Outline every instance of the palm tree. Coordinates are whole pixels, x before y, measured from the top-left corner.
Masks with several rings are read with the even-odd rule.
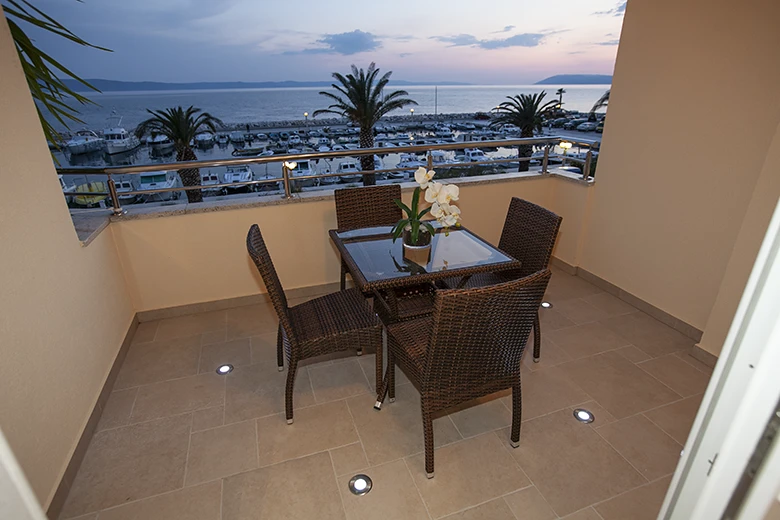
[[[407,98],[408,92],[401,90],[394,91],[387,95],[383,95],[383,90],[389,81],[392,71],[385,73],[376,81],[379,70],[372,61],[367,70],[359,69],[353,64],[351,68],[352,73],[345,76],[336,72],[331,75],[338,81],[331,85],[340,95],[329,92],[319,92],[324,96],[331,99],[333,103],[326,109],[315,110],[313,117],[327,113],[339,115],[358,125],[360,129],[360,148],[374,148],[374,127],[381,117],[393,110],[400,109],[409,105],[417,105],[417,101]],[[363,155],[361,159],[361,170],[366,171],[374,169],[374,161],[372,155]],[[365,186],[376,184],[375,174],[364,174],[362,179]]]
[[[558,108],[562,107],[563,103],[562,98],[564,93],[566,93],[566,91],[564,88],[560,88],[556,91],[556,95],[559,97],[559,101],[558,103],[559,107]]]
[[[162,110],[146,110],[152,117],[140,123],[135,130],[136,136],[140,138],[147,133],[154,133],[166,136],[173,142],[177,153],[177,162],[198,160],[190,145],[190,143],[199,132],[206,130],[216,133],[217,127],[223,125],[222,121],[205,112],[196,116],[201,110],[192,106],[185,109],[179,106]],[[199,168],[186,168],[177,171],[184,186],[197,186],[201,183]],[[202,190],[186,190],[188,202],[202,202]]]
[[[559,101],[555,100],[543,102],[547,92],[543,91],[538,94],[521,94],[513,97],[507,96],[508,101],[501,103],[498,107],[498,115],[489,125],[496,126],[503,124],[512,124],[520,128],[522,137],[533,137],[535,131],[541,131],[543,119],[547,113],[556,107]],[[519,157],[532,157],[532,145],[519,145],[518,149]],[[518,171],[529,171],[529,161],[520,161]]]
[[[608,107],[609,98],[611,89],[605,92],[594,105],[591,110],[591,113],[595,113],[599,109]]]

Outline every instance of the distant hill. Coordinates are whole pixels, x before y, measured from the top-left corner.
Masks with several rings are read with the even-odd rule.
[[[148,91],[185,90],[231,89],[268,88],[329,87],[332,82],[328,81],[313,81],[309,82],[291,81],[265,82],[208,82],[174,83],[142,81],[137,82],[121,81],[102,79],[87,79],[88,82],[103,92],[118,91]],[[390,85],[401,86],[468,85],[467,83],[447,82],[416,82],[400,80],[391,80]],[[77,91],[83,91],[88,90],[80,83],[70,79],[62,79],[67,86]]]
[[[590,84],[609,85],[612,81],[612,75],[586,74],[562,74],[549,77],[534,84],[541,85],[569,85]]]

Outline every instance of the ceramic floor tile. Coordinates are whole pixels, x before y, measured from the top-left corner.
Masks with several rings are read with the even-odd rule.
[[[224,330],[226,323],[226,311],[221,310],[194,314],[160,320],[155,338],[156,341],[180,338],[213,331]]]
[[[284,412],[285,406],[285,390],[287,371],[279,372],[275,362],[271,363],[260,363],[247,366],[236,367],[232,373],[226,375],[225,424]],[[296,374],[293,396],[293,408],[315,405],[307,368],[299,368]]]
[[[360,441],[345,401],[339,401],[296,410],[293,424],[287,424],[284,415],[274,415],[257,420],[258,441],[260,465],[264,466],[342,446]]]
[[[102,413],[96,431],[97,432],[108,429],[127,425],[130,421],[130,417],[138,390],[136,387],[131,389],[115,391],[110,394]]]
[[[522,420],[524,421],[558,410],[590,400],[590,396],[571,381],[559,367],[555,367],[524,374],[521,377],[522,403]],[[512,396],[502,398],[508,409],[512,410]]]
[[[498,498],[464,511],[443,517],[444,520],[516,520],[515,516],[509,508],[504,499]]]
[[[368,467],[368,462],[362,444],[359,442],[329,450],[330,452],[335,473],[339,476],[348,474],[352,475]]]
[[[60,516],[60,520],[97,520],[97,513],[92,513],[94,514],[82,515],[81,515],[77,517],[71,517],[67,518]]]
[[[588,507],[579,511],[563,517],[563,520],[604,520],[592,507]]]
[[[610,314],[586,301],[584,298],[575,298],[571,299],[561,300],[556,301],[554,309],[576,324],[582,324],[594,322],[611,316]]]
[[[563,410],[523,423],[521,432],[519,448],[509,450],[556,513],[561,516],[567,515],[594,503],[604,500],[643,484],[647,481],[635,470],[595,431],[587,425],[576,421],[569,410]],[[509,433],[506,429],[501,437],[508,447]]]
[[[663,356],[637,365],[665,384],[681,396],[686,397],[702,393],[705,391],[709,382],[709,376],[684,361],[677,356],[673,354],[671,355]]]
[[[550,339],[572,359],[578,359],[629,345],[626,340],[600,323],[588,323],[586,324],[548,332]]]
[[[562,364],[573,359],[563,350],[559,347],[551,340],[547,337],[543,324],[542,327],[542,344],[540,350],[540,358],[538,363],[533,361],[533,333],[529,338],[526,348],[523,354],[523,366],[533,371]]]
[[[679,460],[682,446],[641,414],[599,427],[597,432],[603,437],[646,478],[651,481],[674,472],[676,466]]]
[[[556,271],[551,278],[546,294],[547,299],[554,301],[585,297],[603,292],[600,289],[581,278],[564,273],[560,271]]]
[[[201,346],[209,345],[226,342],[226,329],[219,329],[221,330],[212,331],[201,334]]]
[[[357,359],[351,358],[344,361],[322,366],[315,365],[308,368],[316,402],[323,403],[365,393],[373,393],[372,387],[369,383]]]
[[[673,354],[685,362],[689,364],[698,370],[706,374],[708,377],[712,375],[713,371],[713,368],[703,363],[697,359],[693,357],[689,352],[681,351]]]
[[[364,496],[356,496],[349,491],[348,486],[351,476],[346,474],[338,479],[338,485],[348,520],[428,520],[428,514],[405,463],[402,459],[371,468],[370,474],[373,484],[372,490]]]
[[[450,411],[450,418],[455,425],[461,435],[465,438],[476,436],[490,431],[506,427],[511,425],[512,415],[510,411],[501,401],[501,397],[508,393],[512,395],[510,391],[484,397],[468,403],[468,406],[461,406],[458,411]]]
[[[427,479],[425,469],[425,458],[423,453],[407,457],[406,462],[432,517],[438,518],[504,495],[530,485],[528,478],[507,453],[497,436],[493,432],[464,440],[435,450],[435,478]]]
[[[153,341],[155,337],[157,330],[159,322],[157,321],[151,321],[149,322],[145,322],[139,323],[135,333],[132,340],[133,344],[137,343],[141,343]]]
[[[375,396],[363,395],[351,398],[347,401],[365,450],[369,463],[373,466],[401,458],[423,450],[423,430],[419,394],[412,385],[403,385],[396,388],[396,402],[392,403],[386,400],[380,412],[374,409]],[[453,442],[461,438],[449,417],[445,416],[434,419],[434,444],[440,446]]]
[[[372,389],[375,389],[376,379],[376,361],[375,354],[365,354],[357,358],[365,375],[370,384]],[[395,374],[396,386],[410,383],[410,381],[406,375],[400,367],[396,366]],[[387,366],[387,359],[385,355],[383,359],[382,377],[383,377]]]
[[[218,406],[199,410],[193,412],[192,432],[199,431],[216,427],[223,425],[224,411],[224,406]]]
[[[63,511],[64,516],[74,516],[96,511],[180,488],[183,484],[191,417],[187,414],[101,432],[94,436],[75,479]]]
[[[259,304],[240,307],[227,310],[226,322],[227,330],[227,334],[226,339],[229,341],[234,339],[250,337],[261,334],[276,332],[278,329],[278,319],[272,305],[268,303]]]
[[[642,312],[637,312],[605,319],[600,322],[624,338],[629,343],[638,347],[652,357],[657,357],[685,349],[689,349],[693,345],[694,341],[657,320]]]
[[[684,446],[692,425],[697,413],[702,399],[702,395],[697,395],[676,402],[644,413],[644,415],[678,442]]]
[[[637,312],[636,308],[624,301],[611,294],[604,292],[590,295],[582,297],[583,300],[610,316],[615,316]]]
[[[539,308],[540,320],[540,326],[543,333],[554,330],[574,326],[575,323],[553,308]]]
[[[536,487],[529,487],[505,496],[504,499],[516,517],[525,520],[556,520],[557,516]]]
[[[638,363],[652,359],[649,355],[637,347],[632,345],[630,345],[616,350],[616,352],[623,356],[625,358],[633,363]]]
[[[217,481],[194,487],[184,489],[142,500],[100,512],[100,520],[170,520],[174,519],[199,520],[220,520],[222,483]]]
[[[559,367],[567,376],[616,418],[621,419],[680,399],[680,396],[616,352],[607,352],[573,362],[564,364]]]
[[[277,332],[271,332],[250,337],[251,347],[251,363],[257,363],[264,362],[273,363],[277,363]],[[286,359],[284,361],[286,365]]]
[[[623,520],[629,518],[633,520],[656,520],[671,480],[671,476],[656,481],[609,500],[594,507],[604,520]]]
[[[199,373],[208,373],[215,372],[218,367],[224,364],[230,364],[234,366],[248,365],[251,361],[250,346],[250,338],[245,338],[222,343],[202,346],[199,367]]]
[[[190,444],[185,483],[186,487],[214,480],[253,469],[258,468],[256,426],[254,421],[250,420],[191,434]]]
[[[130,421],[136,423],[222,405],[224,401],[225,391],[225,376],[210,373],[142,386],[139,389]]]
[[[577,405],[576,407],[571,408],[572,415],[576,409],[581,408],[591,412],[594,420],[589,425],[593,428],[597,428],[616,421],[615,417],[611,414],[598,403],[595,401],[587,401]]]
[[[342,520],[345,515],[328,453],[320,453],[305,458],[293,460],[230,477],[224,479],[222,520],[256,520],[297,519]]]
[[[117,377],[114,388],[116,390],[189,376],[197,374],[198,362],[200,355],[200,336],[189,336],[184,338],[135,344],[131,346]]]

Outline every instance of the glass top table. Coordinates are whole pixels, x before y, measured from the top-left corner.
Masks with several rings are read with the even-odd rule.
[[[364,293],[378,289],[397,288],[436,281],[452,277],[467,277],[478,273],[517,269],[522,264],[463,227],[452,229],[446,234],[439,228],[432,238],[430,254],[427,263],[422,265],[405,258],[401,238],[393,242],[390,226],[341,231],[331,230],[330,235],[358,288]]]

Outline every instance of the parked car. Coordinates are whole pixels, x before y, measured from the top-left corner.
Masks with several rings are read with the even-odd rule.
[[[587,122],[587,119],[572,119],[574,120],[570,120],[563,125],[563,128],[568,130],[572,130],[577,128],[577,127],[583,123]]]
[[[577,130],[580,131],[593,131],[597,128],[597,123],[593,122],[586,122],[577,126]]]
[[[565,124],[569,122],[569,118],[561,117],[563,118],[558,118],[551,121],[550,122],[550,127],[555,128],[560,128],[564,126]]]

